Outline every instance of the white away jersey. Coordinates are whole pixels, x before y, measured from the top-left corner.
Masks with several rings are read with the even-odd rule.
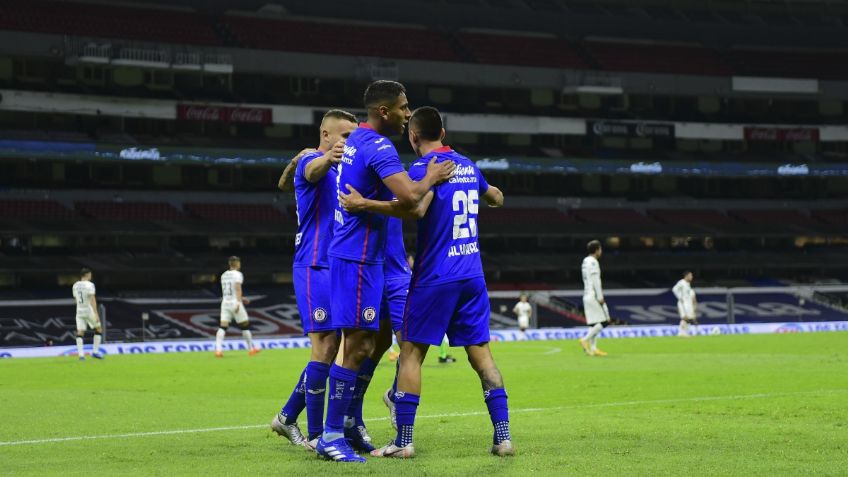
[[[222,297],[223,301],[236,301],[235,284],[243,284],[244,279],[243,275],[240,271],[232,270],[228,270],[222,274],[220,279],[222,290]]]
[[[514,310],[519,318],[529,318],[532,308],[529,302],[519,302],[515,305]]]
[[[77,314],[87,314],[92,312],[91,304],[91,297],[96,295],[95,285],[91,281],[85,280],[80,280],[75,283],[72,288],[72,292],[76,303]]]
[[[678,300],[678,302],[686,304],[688,306],[690,305],[695,297],[695,293],[691,286],[689,282],[684,279],[680,279],[673,288],[672,291],[675,296]]]
[[[583,260],[581,269],[584,286],[584,298],[592,298],[596,300],[603,300],[603,295],[601,281],[601,273],[598,260],[593,255],[588,255]]]

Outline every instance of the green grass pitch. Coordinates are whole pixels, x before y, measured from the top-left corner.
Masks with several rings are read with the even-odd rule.
[[[621,475],[848,475],[848,333],[807,334],[601,340],[609,358],[583,357],[576,342],[535,342],[493,343],[493,349],[508,388],[513,440],[519,454],[514,458],[495,458],[487,454],[492,432],[476,376],[465,361],[440,366],[432,349],[424,370],[424,389],[416,427],[416,459],[405,461],[371,459],[360,466],[322,461],[276,436],[266,427],[289,393],[308,356],[306,350],[273,350],[249,358],[244,352],[230,352],[221,360],[208,353],[112,356],[106,360],[78,362],[72,358],[0,360],[0,475],[163,475],[390,475],[394,476]],[[366,401],[366,420],[377,445],[394,436],[379,394],[390,385],[394,365],[386,361],[379,366]],[[44,440],[95,435],[94,439]]]

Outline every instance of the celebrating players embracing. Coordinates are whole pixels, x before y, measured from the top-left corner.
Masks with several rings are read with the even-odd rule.
[[[480,198],[495,208],[503,205],[503,195],[499,189],[488,184],[474,163],[443,144],[444,133],[441,116],[435,108],[425,107],[416,110],[410,120],[409,141],[421,159],[410,168],[410,177],[422,180],[425,176],[425,166],[435,160],[440,163],[451,161],[456,164],[455,176],[446,183],[433,188],[427,195],[416,212],[420,219],[418,223],[418,249],[403,322],[400,364],[395,404],[398,431],[395,439],[387,445],[372,452],[374,456],[408,458],[414,456],[413,426],[421,392],[421,367],[430,345],[439,345],[446,333],[453,346],[464,346],[470,363],[479,376],[494,429],[491,453],[502,456],[515,454],[510,435],[507,399],[502,377],[494,361],[488,343],[490,339],[489,328],[490,308],[478,243],[478,210]],[[368,200],[355,191],[340,197],[340,203],[352,210],[363,209],[383,213],[392,213],[399,207],[392,203]]]
[[[326,458],[344,462],[365,462],[353,450],[346,440],[344,433],[345,416],[354,396],[357,382],[370,380],[370,375],[357,378],[362,364],[375,348],[375,337],[380,325],[381,304],[384,291],[384,260],[387,231],[385,216],[366,212],[352,214],[339,207],[335,211],[333,237],[329,247],[331,286],[331,320],[334,328],[342,330],[342,339],[337,359],[330,369],[329,396],[324,432],[317,444],[317,452]],[[351,133],[345,145],[342,160],[338,167],[337,190],[344,190],[348,185],[362,192],[369,198],[396,197],[396,202],[407,209],[415,209],[432,186],[451,177],[454,166],[452,162],[430,163],[420,181],[414,183],[406,172],[393,145],[386,135],[401,134],[411,114],[403,85],[392,81],[375,81],[365,90],[364,103],[368,113],[368,120]],[[363,373],[374,372],[366,368]]]

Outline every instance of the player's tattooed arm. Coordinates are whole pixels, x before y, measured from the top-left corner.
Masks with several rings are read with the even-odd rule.
[[[482,197],[487,203],[489,207],[502,207],[504,203],[504,196],[502,192],[499,188],[490,185]]]
[[[304,178],[311,183],[315,183],[321,180],[327,173],[332,166],[340,163],[343,155],[345,140],[340,140],[328,151],[320,157],[313,160],[306,165],[304,169]]]
[[[298,163],[302,156],[308,153],[316,151],[315,149],[309,148],[304,149],[293,158],[291,160],[284,170],[278,181],[278,189],[284,192],[289,192],[294,190],[294,174]]]
[[[339,196],[339,203],[348,213],[355,213],[364,211],[381,214],[408,220],[414,220],[422,218],[428,209],[433,197],[433,192],[429,191],[419,203],[411,210],[396,200],[390,201],[380,201],[365,198],[354,188],[347,183],[348,195],[340,191]]]

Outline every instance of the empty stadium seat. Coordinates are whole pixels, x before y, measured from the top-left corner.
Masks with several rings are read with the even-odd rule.
[[[215,33],[213,20],[195,13],[172,10],[161,10],[146,6],[142,8],[85,3],[37,1],[20,2],[9,0],[0,0],[0,29],[100,37],[206,45],[222,45],[223,43]]]
[[[56,219],[67,219],[75,217],[74,211],[67,208],[55,201],[49,200],[2,200],[0,203],[0,219],[39,219],[43,218]]]
[[[582,222],[605,224],[634,225],[644,225],[653,224],[654,221],[635,210],[631,209],[576,209],[571,213]]]
[[[372,26],[335,23],[303,22],[229,15],[223,21],[241,46],[249,48],[329,54],[452,61],[459,61],[458,57],[445,35],[424,29],[389,26]]]
[[[586,68],[587,66],[573,47],[563,40],[552,38],[494,34],[472,33],[462,33],[457,36],[461,43],[474,57],[479,63],[492,64],[518,65],[560,68]]]
[[[160,220],[164,221],[173,220],[177,220],[183,217],[182,213],[168,203],[160,202],[131,202],[88,201],[75,203],[78,211],[83,215],[94,218],[112,220]]]
[[[196,218],[232,222],[269,222],[278,223],[286,220],[285,215],[271,205],[263,204],[226,204],[188,203],[183,206],[187,212]]]
[[[685,46],[657,44],[590,41],[584,43],[588,52],[599,63],[603,69],[615,71],[630,71],[681,74],[716,75],[730,75],[732,71],[729,66],[721,56],[712,50],[698,46]]]
[[[801,51],[742,49],[733,49],[727,52],[727,56],[735,71],[739,74],[752,76],[820,78],[827,79],[843,79],[848,78],[848,52],[841,51],[827,52],[807,52]]]
[[[693,224],[719,227],[736,224],[736,221],[717,210],[697,209],[656,209],[647,211],[649,215],[659,221],[668,224]]]

